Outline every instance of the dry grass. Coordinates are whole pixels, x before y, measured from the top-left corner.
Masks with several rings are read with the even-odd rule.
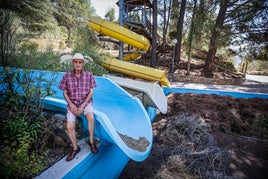
[[[216,146],[216,143],[213,137],[209,131],[203,119],[197,116],[187,116],[182,114],[180,115],[173,116],[168,120],[172,120],[172,122],[169,122],[165,128],[162,135],[166,137],[166,141],[168,145],[173,145],[173,149],[171,154],[163,163],[160,169],[156,174],[156,178],[222,178],[226,177],[230,174],[227,169],[230,161],[230,156],[227,151],[225,151]]]

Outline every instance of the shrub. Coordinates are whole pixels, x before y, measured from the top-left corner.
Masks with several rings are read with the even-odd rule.
[[[54,93],[50,89],[50,82],[45,83],[48,85],[43,89],[41,89],[41,85],[38,85],[39,82],[35,83],[30,74],[30,71],[25,70],[23,71],[8,70],[3,74],[1,74],[2,78],[1,84],[3,84],[4,88],[1,92],[2,96],[1,97],[5,99],[5,103],[1,104],[2,116],[0,128],[2,133],[1,147],[0,151],[1,165],[1,176],[5,178],[24,178],[33,176],[44,169],[45,166],[44,159],[47,155],[48,151],[42,151],[44,145],[42,140],[43,136],[42,132],[43,128],[42,124],[45,119],[42,114],[42,105],[40,101],[41,99],[49,94]]]

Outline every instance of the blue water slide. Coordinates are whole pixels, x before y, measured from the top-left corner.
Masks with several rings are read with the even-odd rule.
[[[130,158],[136,161],[142,161],[148,157],[152,146],[152,130],[151,121],[145,108],[138,98],[131,95],[115,83],[107,78],[95,76],[97,86],[94,90],[93,100],[95,112],[94,114],[96,122],[95,131],[96,137],[99,138],[101,143],[106,144],[115,144]],[[58,89],[59,84],[64,74],[64,73],[49,72],[36,70],[32,72],[32,78],[39,78],[45,81],[53,79],[53,83],[51,87],[55,94],[42,100],[46,108],[55,110],[64,111],[66,107],[66,103],[64,100],[62,90]],[[123,135],[131,139],[137,141],[141,138],[145,138],[149,145],[143,151],[134,149],[128,146],[121,137]],[[87,120],[81,115],[85,128],[87,128]]]
[[[75,159],[70,162],[60,161],[57,168],[53,171],[45,171],[36,178],[45,178],[49,177],[58,178],[114,178],[118,177],[125,166],[130,159],[137,161],[142,161],[146,159],[151,151],[153,136],[151,123],[152,119],[150,119],[156,115],[157,110],[150,107],[146,109],[138,98],[130,94],[108,78],[95,76],[97,86],[94,90],[93,100],[94,106],[95,128],[95,137],[99,139],[100,143],[98,146],[100,152],[96,155],[93,155],[89,150],[89,146],[83,147],[85,143],[81,144],[82,148],[81,152],[78,153],[78,160]],[[63,72],[54,72],[35,70],[31,70],[28,75],[32,78],[39,87],[44,87],[51,82],[51,88],[54,92],[54,94],[43,99],[44,108],[61,112],[66,112],[66,102],[63,96],[63,91],[58,88],[60,82],[64,74]],[[145,139],[146,145],[139,149],[129,145],[125,139],[136,142],[140,141],[140,139]],[[81,116],[84,125],[84,130],[87,131],[87,121],[84,115]],[[20,69],[20,73],[24,72]]]

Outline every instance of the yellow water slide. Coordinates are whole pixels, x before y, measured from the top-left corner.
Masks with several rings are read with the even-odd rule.
[[[116,24],[100,18],[95,17],[91,17],[88,23],[89,27],[96,31],[102,35],[108,36],[122,42],[130,45],[134,47],[140,51],[147,51],[150,46],[150,41],[143,36],[136,33]],[[168,79],[166,77],[166,73],[165,71],[144,66],[116,59],[107,59],[104,63],[104,67],[110,70],[128,75],[134,77],[143,79],[151,81],[157,81],[163,86],[170,86]],[[126,60],[130,60],[135,59],[142,54],[137,53],[133,53],[123,58]]]

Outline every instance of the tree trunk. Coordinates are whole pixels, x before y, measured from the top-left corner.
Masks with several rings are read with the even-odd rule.
[[[190,74],[190,70],[191,54],[192,45],[193,35],[193,30],[195,26],[196,16],[195,18],[196,14],[196,10],[197,0],[194,0],[194,5],[192,19],[191,23],[190,30],[188,38],[188,59],[187,70],[187,74],[185,75],[189,76]]]
[[[4,56],[5,58],[4,53],[5,49],[4,48],[4,26],[1,25],[0,30],[1,28],[0,32],[2,33],[0,35],[1,39],[0,37],[1,43],[1,56],[2,66],[5,67],[5,63]]]
[[[153,0],[153,36],[152,40],[153,38],[152,43],[152,57],[151,61],[150,66],[154,68],[155,67],[155,63],[157,60],[157,54],[156,56],[157,52],[156,54],[157,46],[156,40],[157,38],[157,0]]]
[[[72,46],[71,39],[72,28],[69,26],[67,26],[68,33],[67,34],[67,44],[68,46]]]
[[[171,10],[171,2],[172,4],[171,0],[169,0],[169,4],[167,16],[166,13],[167,8],[166,1],[164,1],[164,15],[163,19],[164,19],[163,25],[164,23],[163,30],[163,42],[162,46],[165,52],[166,48],[166,39],[167,31],[169,27],[169,22]]]
[[[248,61],[246,61],[245,66],[244,74],[246,75],[248,66]]]
[[[186,4],[186,0],[182,0],[181,3],[179,17],[177,25],[177,41],[175,53],[176,54],[175,57],[175,63],[178,63],[180,61],[181,51],[182,33],[183,29],[183,25],[185,12]]]
[[[0,16],[2,19],[1,23],[0,32],[1,48],[1,56],[2,66],[5,67],[6,65],[6,54],[8,50],[7,47],[7,41],[6,43],[7,39],[6,37],[7,29],[6,31],[8,24],[7,26],[9,19],[9,17],[3,10],[0,15]]]
[[[204,76],[209,78],[212,77],[213,77],[213,66],[215,57],[217,50],[218,41],[220,36],[220,32],[223,26],[225,18],[225,15],[228,7],[227,4],[227,0],[221,0],[219,14],[218,14],[214,28],[212,29],[212,33],[210,41],[209,50],[205,63],[204,70]]]

